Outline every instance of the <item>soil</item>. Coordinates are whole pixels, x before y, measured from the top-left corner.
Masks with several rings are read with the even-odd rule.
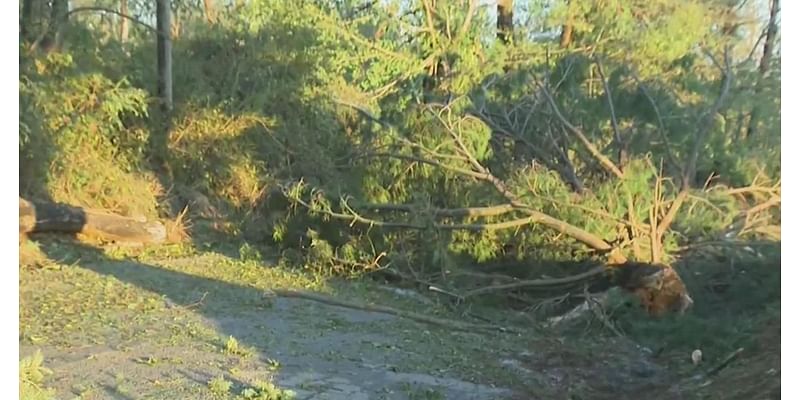
[[[282,390],[295,392],[295,399],[610,399],[640,398],[645,393],[662,391],[676,381],[668,369],[655,363],[648,354],[626,340],[589,337],[568,339],[530,327],[515,325],[524,333],[482,332],[457,332],[393,316],[333,306],[302,299],[286,298],[264,299],[264,291],[273,288],[294,288],[321,292],[350,301],[370,302],[452,319],[467,320],[434,297],[423,294],[408,297],[363,281],[336,281],[286,269],[260,261],[243,261],[212,252],[186,255],[158,254],[138,256],[51,244],[44,252],[61,261],[46,268],[25,268],[20,271],[20,352],[23,357],[41,349],[51,374],[43,385],[56,390],[58,399],[204,399],[237,398],[281,399],[280,394],[253,398],[265,381]],[[225,391],[212,382],[221,379],[231,384]]]

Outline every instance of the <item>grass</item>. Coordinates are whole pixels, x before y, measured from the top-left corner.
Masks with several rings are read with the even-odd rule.
[[[229,336],[224,345],[224,353],[226,354],[233,355],[245,358],[251,357],[253,354],[253,350],[245,348],[239,344],[239,343],[233,336]]]
[[[232,382],[228,381],[222,376],[218,376],[211,379],[208,383],[208,387],[212,394],[219,397],[227,397],[230,392],[232,386]]]
[[[295,392],[277,387],[274,383],[265,381],[257,381],[253,387],[249,387],[243,390],[237,398],[243,400],[294,400],[296,396]]]
[[[41,351],[36,351],[32,356],[26,357],[19,361],[20,377],[20,398],[24,400],[48,400],[55,399],[55,391],[44,387],[44,379],[53,372],[44,366],[44,358]]]
[[[571,371],[561,384],[569,385],[568,393],[583,398],[604,398],[624,389],[603,385],[609,374],[598,372],[598,360],[603,360],[602,369],[627,374],[644,356],[630,349],[630,339],[660,352],[654,361],[670,369],[652,383],[662,388],[714,365],[738,346],[748,346],[741,358],[717,375],[709,385],[696,389],[701,393],[729,393],[732,386],[715,383],[735,379],[779,379],[779,350],[759,350],[760,324],[779,313],[779,305],[764,313],[764,300],[741,299],[735,296],[749,286],[764,287],[775,279],[747,283],[749,274],[732,274],[728,292],[702,299],[701,283],[693,289],[699,307],[681,319],[655,321],[636,317],[634,312],[616,315],[629,338],[622,340],[610,338],[606,332],[547,332],[528,327],[525,335],[457,333],[400,319],[367,318],[355,323],[339,314],[346,311],[301,301],[285,319],[299,321],[303,328],[292,333],[292,338],[279,337],[267,321],[258,325],[257,336],[222,329],[206,320],[266,309],[261,293],[268,288],[302,289],[325,292],[344,299],[381,304],[459,320],[465,317],[444,302],[423,303],[411,297],[394,295],[365,280],[339,280],[316,272],[269,265],[252,258],[241,259],[184,245],[96,250],[47,239],[38,244],[42,252],[59,261],[46,268],[22,268],[21,273],[20,303],[21,345],[46,349],[74,349],[77,344],[118,349],[137,366],[158,372],[198,368],[213,376],[228,373],[233,380],[225,395],[245,399],[288,399],[268,386],[258,387],[250,370],[257,364],[264,375],[282,371],[281,358],[269,353],[276,345],[287,353],[336,363],[356,359],[366,362],[370,354],[393,354],[388,371],[427,374],[440,377],[453,376],[469,381],[530,390],[541,395],[561,396],[566,389],[554,386],[547,376],[554,371]],[[301,343],[323,335],[362,335],[378,332],[356,346],[315,353]],[[154,393],[200,396],[188,379],[158,375],[148,383]],[[126,379],[114,379],[115,390],[129,391],[142,385],[134,375],[148,373],[138,370],[131,373],[119,371]],[[498,323],[519,325],[516,319],[476,303],[472,311],[498,318]],[[690,366],[687,355],[695,348],[702,348],[706,359],[699,370]],[[220,396],[225,384],[218,380],[212,385],[205,380],[202,389]],[[517,359],[528,375],[512,372],[505,359]],[[770,262],[742,264],[747,271],[756,272]],[[421,388],[413,396],[436,398],[436,392]],[[83,385],[89,399],[102,388]],[[745,361],[758,366],[752,376],[746,374]],[[103,355],[90,354],[87,360],[100,363]],[[204,354],[203,365],[192,358],[194,353]],[[144,342],[153,350],[141,350]],[[714,271],[713,266],[704,266],[704,271]],[[687,387],[695,388],[698,384],[690,381]],[[731,317],[737,309],[741,318]]]

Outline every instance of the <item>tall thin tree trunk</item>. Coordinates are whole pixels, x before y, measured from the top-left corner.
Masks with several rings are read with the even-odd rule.
[[[508,44],[513,36],[513,0],[497,0],[497,36],[499,40],[505,44]]]
[[[757,133],[758,125],[762,111],[762,103],[759,98],[764,89],[769,72],[769,68],[772,58],[778,29],[777,20],[777,16],[780,7],[779,0],[771,0],[770,5],[770,17],[762,55],[758,69],[758,81],[755,89],[754,96],[756,103],[751,113],[746,134],[746,137],[752,137]]]
[[[158,88],[158,95],[162,101],[162,107],[167,111],[171,111],[173,107],[172,76],[171,33],[171,10],[169,0],[157,0],[156,8],[157,28],[158,32],[157,39]]]
[[[120,22],[120,41],[123,43],[127,42],[129,35],[129,20],[126,18],[119,18]],[[128,0],[120,0],[120,13],[127,15],[129,14],[128,5]]]
[[[63,44],[63,33],[68,20],[69,4],[68,0],[52,0],[50,19],[47,33],[42,42],[42,48],[48,51],[60,49]]]
[[[28,40],[31,34],[31,26],[33,18],[33,0],[23,0],[22,9],[22,14],[20,24],[20,35],[22,40]]]
[[[203,4],[205,17],[208,23],[214,23],[216,19],[215,9],[214,7],[213,0],[203,0]]]
[[[568,16],[566,23],[562,27],[562,31],[560,35],[559,43],[561,48],[565,48],[569,47],[572,42],[573,32],[572,16]],[[569,0],[567,0],[567,4],[569,4]]]

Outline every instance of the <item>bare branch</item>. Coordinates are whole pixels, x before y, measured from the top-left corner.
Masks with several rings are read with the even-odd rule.
[[[675,156],[671,146],[661,112],[656,102],[647,89],[646,85],[638,79],[637,75],[633,75],[634,79],[638,84],[640,90],[648,100],[655,113],[659,127],[659,133],[664,144],[666,155],[671,166],[677,171],[681,171],[682,169],[680,164]]]
[[[685,166],[681,182],[681,190],[671,204],[663,218],[659,221],[653,234],[656,236],[650,239],[660,244],[664,234],[671,225],[678,211],[688,196],[692,180],[695,175],[697,161],[701,149],[713,125],[713,117],[719,112],[728,96],[732,78],[732,74],[730,64],[729,49],[727,47],[724,52],[724,58],[723,81],[721,86],[720,93],[713,105],[703,117],[698,125],[698,131],[695,136],[695,142],[690,156]],[[651,218],[657,218],[658,216],[656,212],[651,212]],[[655,219],[651,219],[651,226],[656,224]]]
[[[63,18],[67,18],[71,15],[84,12],[101,12],[113,14],[131,21],[143,27],[159,36],[167,36],[169,32],[161,32],[156,28],[136,18],[116,10],[104,7],[90,6],[83,7],[76,7],[68,11]],[[46,36],[59,22],[56,20],[51,19],[51,20],[47,27],[39,37],[37,37],[27,50],[29,54],[37,50]]]
[[[378,157],[393,158],[408,161],[417,162],[434,166],[449,170],[460,174],[466,176],[472,177],[477,179],[484,180],[487,178],[484,174],[466,169],[448,165],[435,160],[432,160],[419,157],[403,155],[391,153],[371,153],[358,156],[356,158],[363,158]]]
[[[724,49],[724,58],[723,79],[718,97],[712,106],[708,111],[701,119],[698,124],[698,131],[695,137],[695,142],[690,157],[687,161],[683,176],[682,186],[688,188],[692,179],[696,172],[696,166],[700,151],[705,143],[706,139],[712,128],[714,116],[720,111],[728,97],[733,77],[730,65],[730,61],[729,48]]]
[[[521,211],[526,213],[531,216],[530,223],[539,223],[565,234],[585,244],[593,249],[600,251],[610,251],[614,249],[609,243],[591,233],[573,225],[533,209],[519,200],[517,196],[509,190],[505,183],[496,177],[477,160],[470,152],[461,139],[459,134],[454,131],[452,124],[442,118],[441,114],[431,110],[455,141],[463,155],[468,158],[475,171],[479,171],[474,175],[480,175],[482,180],[492,184],[501,195],[508,200],[510,204]],[[612,252],[610,256],[613,262],[624,262],[626,259],[616,252]]]
[[[523,280],[504,284],[488,286],[470,291],[464,294],[463,298],[473,297],[486,294],[497,291],[501,291],[524,288],[539,287],[549,287],[582,282],[590,278],[602,275],[606,270],[606,266],[599,266],[585,272],[571,276],[560,278],[532,280]]]
[[[514,207],[507,204],[482,207],[474,207],[447,209],[433,209],[429,210],[421,209],[413,205],[399,204],[364,204],[355,206],[359,208],[383,211],[398,211],[407,212],[422,211],[429,212],[434,215],[440,217],[478,217],[499,216],[516,210]]]
[[[556,116],[565,127],[577,137],[597,161],[608,171],[619,178],[623,177],[622,171],[607,157],[600,152],[597,148],[585,135],[583,131],[569,122],[560,111],[548,89],[547,89],[537,81],[536,84],[539,88],[547,100]]]
[[[463,37],[469,29],[471,22],[476,10],[478,4],[478,0],[469,0],[469,6],[465,20],[461,27],[461,28],[458,34],[459,39]]]
[[[598,73],[602,82],[606,96],[610,114],[612,126],[614,133],[614,140],[618,150],[618,162],[621,167],[626,163],[626,154],[625,145],[622,138],[616,114],[611,91],[603,70],[602,64],[599,57],[595,56],[595,63],[598,69]]]

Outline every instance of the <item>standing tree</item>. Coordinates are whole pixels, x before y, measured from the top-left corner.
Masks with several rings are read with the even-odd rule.
[[[60,49],[63,43],[63,32],[67,24],[69,12],[69,0],[54,0],[51,2],[50,19],[47,31],[45,35],[42,39],[39,45],[43,50],[48,51],[55,49]]]
[[[171,9],[169,0],[157,0],[157,8],[156,12],[157,26],[157,53],[158,75],[158,94],[161,100],[162,107],[167,111],[171,111],[173,107],[172,76],[171,33]]]
[[[22,7],[22,12],[20,24],[20,31],[21,39],[25,40],[29,39],[31,24],[33,17],[33,0],[23,0]]]
[[[770,0],[770,9],[769,20],[766,33],[766,36],[763,48],[763,52],[758,69],[758,79],[755,90],[755,98],[758,98],[764,89],[766,79],[769,73],[769,68],[772,58],[775,46],[776,39],[778,32],[778,25],[777,21],[780,5],[779,0]],[[757,103],[754,107],[751,113],[747,131],[747,137],[751,137],[756,134],[760,117],[762,104]]]
[[[497,36],[499,40],[505,44],[509,44],[513,35],[513,0],[497,0],[497,30],[498,28]]]
[[[118,20],[120,20],[120,41],[123,43],[127,42],[129,35],[129,19],[122,17]],[[120,13],[124,15],[129,15],[128,4],[128,0],[120,0]]]
[[[213,0],[203,0],[203,8],[205,17],[208,23],[214,23],[216,19],[216,15],[214,7]]]

